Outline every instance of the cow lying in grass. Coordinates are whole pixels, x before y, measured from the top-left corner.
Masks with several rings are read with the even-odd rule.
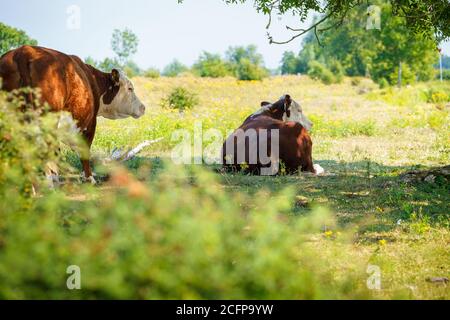
[[[293,100],[288,94],[275,103],[263,102],[260,110],[249,116],[239,128],[227,138],[222,149],[223,164],[225,169],[239,170],[243,169],[254,174],[271,175],[279,173],[280,168],[289,173],[294,173],[300,170],[316,174],[322,172],[320,166],[314,167],[312,159],[312,141],[308,132],[311,128],[312,124],[303,113],[299,104]],[[320,172],[315,171],[317,167]]]

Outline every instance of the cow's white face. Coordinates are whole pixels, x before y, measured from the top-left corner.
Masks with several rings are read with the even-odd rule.
[[[296,101],[292,100],[291,99],[291,103],[289,107],[287,105],[289,112],[289,117],[286,111],[283,115],[283,121],[292,121],[300,123],[306,130],[310,131],[313,125],[311,121],[305,116],[300,105]],[[284,95],[281,99],[285,99]]]
[[[136,95],[134,91],[134,87],[132,83],[123,72],[115,69],[112,69],[111,75],[113,80],[112,85],[105,94],[100,97],[100,103],[98,115],[113,120],[126,118],[131,116],[136,119],[139,118],[145,114],[145,107]]]

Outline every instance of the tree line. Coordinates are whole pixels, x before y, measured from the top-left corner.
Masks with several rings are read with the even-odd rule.
[[[285,52],[281,64],[281,74],[287,74],[302,73],[317,77],[328,83],[339,82],[342,76],[361,76],[370,77],[381,85],[395,84],[398,78],[399,68],[401,68],[402,82],[406,84],[418,81],[426,81],[435,78],[439,52],[436,44],[436,40],[430,30],[426,37],[420,34],[409,33],[402,17],[393,15],[391,5],[383,1],[373,1],[380,9],[380,29],[367,29],[366,26],[368,6],[359,6],[349,11],[346,18],[338,28],[332,27],[341,22],[333,18],[329,18],[323,26],[326,30],[321,33],[318,40],[312,31],[304,39],[302,48],[298,54],[291,52]],[[448,57],[444,57],[444,67],[447,66]]]
[[[347,15],[348,20],[337,30],[332,28],[322,33],[320,43],[316,38],[314,33],[310,32],[304,39],[301,50],[297,54],[290,51],[285,52],[277,70],[270,70],[265,67],[263,56],[259,53],[255,45],[231,47],[222,55],[205,51],[201,53],[196,62],[190,67],[175,59],[161,71],[155,68],[143,70],[129,58],[137,51],[138,38],[129,30],[114,30],[111,45],[117,58],[107,58],[99,63],[87,57],[86,62],[106,71],[114,67],[121,67],[131,76],[139,75],[154,78],[161,76],[172,77],[188,73],[201,77],[210,77],[214,78],[231,76],[241,80],[260,80],[272,74],[306,74],[327,84],[338,83],[346,76],[369,77],[382,86],[393,85],[398,81],[399,68],[401,68],[402,82],[408,84],[418,81],[427,81],[436,77],[438,53],[435,39],[407,33],[401,17],[392,16],[390,5],[379,1],[382,25],[380,29],[366,29],[365,24],[367,7],[362,6],[353,10]],[[450,57],[444,56],[442,60],[443,69],[450,69]],[[444,79],[450,79],[450,70],[445,70]],[[327,25],[332,26],[337,22],[329,18]]]
[[[175,59],[161,71],[156,68],[142,69],[131,59],[133,54],[137,53],[137,48],[139,41],[136,35],[129,29],[123,30],[114,30],[111,42],[111,47],[116,56],[112,58],[106,58],[101,61],[97,61],[88,56],[84,61],[104,71],[110,70],[113,68],[122,68],[130,76],[143,76],[154,78],[161,76],[174,77],[189,72],[197,76],[204,77],[222,77],[231,76],[241,80],[260,80],[268,76],[270,72],[264,65],[263,55],[259,54],[255,45],[230,47],[226,52],[224,58],[219,54],[212,53],[204,51],[199,57],[197,61],[190,67]]]
[[[112,68],[121,68],[130,76],[144,76],[154,78],[161,76],[174,77],[187,72],[200,77],[220,77],[231,76],[241,80],[260,80],[272,74],[306,74],[315,79],[319,79],[328,84],[340,82],[344,76],[358,76],[369,77],[383,86],[396,83],[400,67],[403,83],[407,84],[416,81],[426,81],[434,78],[439,67],[436,40],[430,32],[427,38],[420,34],[409,33],[402,17],[393,15],[391,5],[383,1],[374,1],[381,9],[381,28],[366,30],[365,25],[367,18],[367,6],[358,6],[347,13],[345,21],[338,21],[332,17],[325,22],[325,27],[329,29],[321,32],[319,39],[312,30],[306,35],[298,53],[285,52],[277,70],[269,70],[265,66],[263,57],[254,45],[230,47],[223,55],[204,51],[190,68],[175,59],[160,71],[156,68],[142,69],[131,59],[138,49],[139,39],[130,29],[112,31],[111,45],[116,56],[98,61],[88,56],[84,61],[108,73]],[[0,23],[0,55],[23,44],[37,45],[37,41],[31,38],[23,31]],[[450,79],[450,57],[443,56],[444,79]],[[339,28],[332,27],[340,23]]]
[[[390,15],[394,18],[402,18],[401,25],[408,34],[420,35],[424,37],[432,36],[438,42],[446,40],[450,38],[450,6],[448,0],[388,0],[376,1],[348,0],[330,0],[326,1],[316,0],[221,0],[229,4],[243,3],[251,1],[258,12],[262,13],[268,17],[267,29],[269,29],[274,16],[292,15],[297,16],[299,21],[305,22],[309,15],[317,13],[321,14],[320,18],[307,28],[298,28],[287,26],[287,32],[291,36],[286,40],[280,40],[274,39],[270,32],[266,32],[271,43],[286,43],[292,41],[312,30],[317,38],[320,36],[323,31],[329,30],[330,21],[335,21],[331,29],[339,28],[346,19],[350,16],[353,9],[359,9],[368,5],[379,4],[386,4],[391,8]],[[178,0],[180,4],[184,0]]]

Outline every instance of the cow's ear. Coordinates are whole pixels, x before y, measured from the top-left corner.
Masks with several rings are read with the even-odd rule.
[[[286,107],[290,107],[291,103],[292,103],[292,99],[291,99],[290,95],[286,94],[285,97],[285,105]]]
[[[271,103],[266,101],[262,101],[261,103],[261,107],[263,107],[271,104]]]
[[[112,69],[111,74],[112,79],[115,85],[119,85],[120,83],[120,74],[118,70],[116,69]]]

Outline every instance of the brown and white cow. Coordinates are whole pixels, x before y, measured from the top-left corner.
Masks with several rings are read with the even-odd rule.
[[[102,72],[85,63],[77,56],[69,55],[50,49],[36,46],[22,46],[3,55],[0,59],[0,77],[3,81],[2,90],[10,91],[24,87],[39,88],[41,93],[41,102],[49,104],[53,111],[69,111],[90,148],[96,131],[97,116],[102,116],[109,119],[119,119],[129,117],[138,118],[144,115],[145,107],[135,94],[133,85],[123,72],[114,69],[109,73]],[[81,159],[85,178],[95,183],[88,159]],[[29,102],[33,99],[29,97]]]
[[[223,162],[225,168],[239,170],[244,165],[249,172],[261,174],[262,170],[269,168],[270,174],[277,174],[279,161],[283,163],[287,172],[292,173],[299,171],[304,171],[316,174],[316,169],[321,167],[313,165],[312,156],[312,141],[308,131],[313,125],[303,113],[299,105],[288,94],[275,103],[261,102],[261,109],[247,118],[244,122],[224,143],[222,151]],[[268,150],[261,150],[262,146]],[[275,170],[272,166],[276,164]]]

